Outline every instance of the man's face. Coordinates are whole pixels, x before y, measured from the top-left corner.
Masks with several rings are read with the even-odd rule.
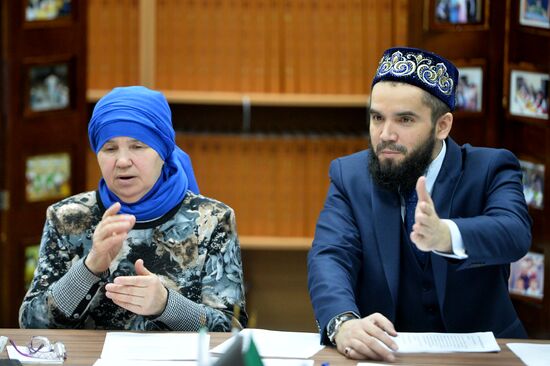
[[[369,169],[376,182],[388,189],[405,191],[414,188],[416,181],[425,171],[440,150],[435,135],[435,128],[431,120],[431,109],[422,100],[424,90],[408,84],[387,82],[378,82],[372,90],[371,97],[369,136],[369,142],[372,152],[369,164]]]

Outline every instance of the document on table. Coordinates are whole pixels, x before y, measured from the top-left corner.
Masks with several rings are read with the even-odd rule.
[[[284,358],[305,359],[311,357],[325,347],[320,344],[320,335],[316,333],[273,331],[269,330],[248,328],[240,331],[241,335],[246,338],[251,336],[259,353],[262,358]],[[233,341],[232,337],[211,350],[212,353],[225,353]]]
[[[93,366],[197,366],[197,361],[170,361],[148,360],[114,360],[98,359]],[[267,359],[263,358],[262,362],[264,366],[314,366],[314,360],[277,359]]]
[[[550,344],[523,343],[507,343],[507,346],[528,366],[545,366],[550,365]]]
[[[197,360],[199,347],[199,333],[140,333],[118,332],[107,332],[101,356],[101,359],[112,360]],[[207,342],[209,343],[209,335],[205,335],[207,337]]]
[[[92,366],[197,366],[197,361],[177,361],[155,360],[124,360],[102,359],[98,359]]]
[[[500,349],[492,332],[458,333],[418,333],[398,332],[398,337],[392,337],[399,347],[397,353],[434,353],[457,352],[498,352]]]

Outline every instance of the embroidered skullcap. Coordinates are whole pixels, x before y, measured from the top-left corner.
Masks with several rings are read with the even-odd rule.
[[[148,221],[161,217],[181,202],[188,189],[196,193],[199,191],[189,156],[175,144],[175,132],[172,125],[170,109],[166,99],[162,93],[140,86],[130,86],[128,87],[117,87],[100,99],[94,108],[88,127],[89,140],[93,151],[97,154],[106,142],[117,137],[128,137],[141,141],[156,151],[164,162],[160,176],[154,186],[139,200],[133,203],[122,202],[109,188],[103,178],[100,180],[98,192],[102,203],[106,208],[117,202],[121,203],[121,213],[132,214],[136,216],[137,221]]]
[[[407,83],[419,87],[443,101],[452,111],[455,106],[455,97],[456,87],[458,83],[458,70],[450,61],[434,53],[415,48],[403,47],[397,47],[386,50],[381,59],[372,83],[372,88],[377,83],[381,81],[391,81]]]

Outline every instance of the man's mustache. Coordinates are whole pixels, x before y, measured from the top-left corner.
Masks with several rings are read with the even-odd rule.
[[[383,150],[389,150],[399,152],[405,154],[407,153],[407,148],[401,145],[396,144],[391,142],[383,142],[379,144],[378,144],[376,148],[376,153],[380,153]]]

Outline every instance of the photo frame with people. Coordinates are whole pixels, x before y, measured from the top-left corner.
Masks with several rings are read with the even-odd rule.
[[[425,0],[425,18],[428,22],[425,22],[425,28],[429,29],[450,30],[457,30],[465,28],[472,29],[488,29],[488,0]]]
[[[545,166],[546,165],[527,160],[521,159],[519,160],[522,173],[523,190],[526,202],[529,206],[538,209],[544,209],[544,198],[545,176]]]
[[[538,28],[546,29],[550,29],[550,0],[520,0],[519,9],[519,21],[520,25]]]
[[[25,6],[24,12],[25,16],[24,18],[26,23],[47,22],[54,22],[56,21],[70,19],[72,14],[73,0],[26,0],[21,3]]]
[[[26,91],[25,102],[25,116],[63,110],[71,108],[71,100],[73,80],[72,63],[70,60],[52,61],[41,63],[30,63],[25,66]]]
[[[71,154],[68,152],[53,152],[26,156],[25,163],[25,198],[27,203],[55,200],[67,197],[71,194],[71,184],[72,180],[71,173]]]
[[[538,302],[543,300],[544,296],[545,270],[545,257],[543,253],[533,251],[529,251],[526,255],[517,261],[512,263],[510,268],[509,285],[509,290],[510,294],[517,295],[521,297],[534,300]]]
[[[460,63],[457,67],[459,72],[459,77],[456,92],[456,101],[455,112],[460,113],[480,113],[483,111],[484,75],[484,67],[481,65],[460,66]]]
[[[525,117],[544,120],[548,120],[548,110],[549,100],[548,96],[550,75],[546,73],[528,70],[511,69],[510,74],[509,101],[509,115],[514,116]]]

